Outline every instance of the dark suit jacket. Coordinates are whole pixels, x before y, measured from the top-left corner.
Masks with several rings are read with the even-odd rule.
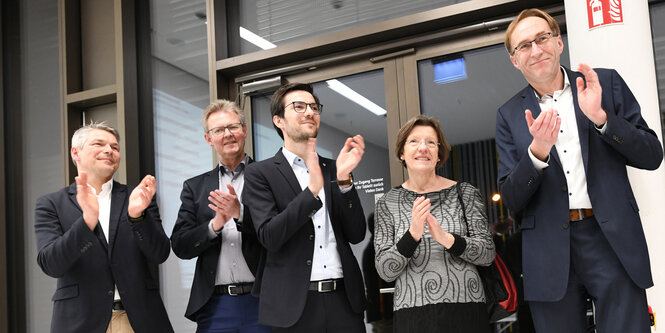
[[[624,81],[615,70],[596,69],[602,88],[602,107],[607,113],[606,131],[602,136],[579,108],[577,99],[576,78],[581,77],[580,73],[566,70],[571,86],[589,197],[597,220],[604,235],[633,281],[641,288],[647,288],[653,285],[647,248],[637,205],[627,176],[626,165],[644,169],[657,169],[663,158],[662,146],[655,134],[647,125],[640,113],[640,106]],[[527,150],[532,140],[525,120],[524,109],[532,110],[534,118],[541,112],[532,87],[528,86],[512,98],[498,110],[496,140],[499,157],[498,182],[503,202],[512,210],[523,211],[522,228],[524,288],[526,300],[547,301],[561,300],[566,290],[570,267],[569,206],[567,184],[556,149],[552,147],[549,157],[549,166],[540,172],[535,169],[528,155]]]
[[[262,274],[257,277],[261,285],[252,292],[260,292],[259,320],[262,324],[278,327],[289,327],[296,323],[304,310],[310,279],[314,246],[314,230],[311,218],[316,211],[322,207],[322,203],[307,189],[302,190],[292,169],[280,149],[274,157],[248,166],[245,176],[245,186],[243,192],[243,202],[251,203],[250,210],[259,241],[268,250]],[[363,211],[355,187],[343,195],[336,182],[336,166],[334,160],[319,157],[319,162],[323,173],[326,202],[343,269],[345,291],[352,309],[357,313],[362,313],[365,306],[365,296],[363,283],[358,263],[351,250],[349,243],[358,243],[364,239],[366,224]]]
[[[51,332],[106,332],[111,317],[115,283],[133,329],[137,332],[173,332],[170,322],[160,296],[158,283],[151,276],[148,264],[159,264],[165,261],[169,254],[169,240],[162,227],[157,205],[153,201],[145,211],[145,220],[133,224],[128,221],[127,204],[132,188],[114,181],[111,202],[108,244],[99,223],[92,232],[83,220],[82,213],[76,199],[76,183],[57,192],[40,197],[36,204],[35,230],[38,249],[38,264],[47,275],[57,278],[57,289],[52,299],[54,303]]]
[[[213,239],[208,239],[208,227],[210,220],[214,218],[214,211],[208,207],[208,194],[219,187],[219,167],[212,170],[185,181],[181,195],[181,205],[171,237],[173,251],[180,259],[190,259],[198,257],[190,297],[185,316],[191,320],[196,321],[196,314],[208,301],[212,295],[214,290],[218,261],[221,249],[221,235]],[[242,249],[245,260],[251,272],[255,275],[261,254],[262,248],[258,242],[247,205],[244,205],[243,221],[237,225],[242,232]]]

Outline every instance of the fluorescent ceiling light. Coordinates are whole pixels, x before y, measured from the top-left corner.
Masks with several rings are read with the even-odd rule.
[[[358,104],[378,116],[386,115],[387,111],[365,97],[339,81],[336,79],[331,80],[327,80],[326,82],[331,89],[350,100]]]
[[[239,27],[240,37],[253,44],[264,50],[274,48],[276,47],[276,45],[263,38],[248,30],[243,27]]]

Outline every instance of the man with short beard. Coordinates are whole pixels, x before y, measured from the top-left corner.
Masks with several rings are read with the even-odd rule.
[[[347,139],[336,161],[320,157],[316,154],[316,138],[319,129],[322,106],[309,84],[292,83],[278,88],[271,101],[271,111],[275,129],[284,140],[284,146],[272,158],[249,165],[246,171],[243,202],[251,203],[250,210],[259,241],[267,250],[265,266],[261,279],[257,278],[254,292],[260,292],[259,322],[273,327],[273,332],[365,332],[363,313],[365,305],[365,292],[359,267],[348,243],[356,244],[364,239],[366,227],[364,215],[358,195],[352,183],[351,172],[361,160],[365,146],[363,138],[359,135]]]

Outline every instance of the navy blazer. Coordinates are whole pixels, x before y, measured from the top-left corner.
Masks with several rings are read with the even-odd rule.
[[[636,201],[627,176],[626,166],[652,170],[658,168],[663,158],[662,146],[656,135],[647,125],[641,115],[639,104],[622,78],[614,69],[595,69],[602,87],[602,107],[607,113],[606,131],[602,136],[580,109],[577,98],[576,78],[583,77],[580,73],[565,69],[571,85],[588,192],[595,215],[604,235],[625,269],[636,285],[645,289],[653,285],[647,247]],[[566,291],[570,265],[569,205],[567,184],[556,149],[552,147],[549,157],[549,166],[540,172],[536,170],[526,151],[533,140],[525,120],[524,110],[531,109],[535,119],[541,112],[532,87],[528,86],[499,108],[497,115],[496,138],[499,159],[498,182],[503,201],[510,209],[524,212],[521,224],[523,244],[523,266],[525,299],[536,301],[556,301],[562,299]]]
[[[189,302],[184,316],[191,320],[196,322],[196,314],[208,301],[213,294],[221,247],[221,235],[210,240],[208,236],[208,224],[214,217],[214,211],[209,208],[209,193],[219,188],[219,168],[217,167],[210,171],[189,179],[184,182],[181,194],[181,204],[171,237],[171,244],[174,252],[180,259],[188,259],[197,258],[194,279],[191,288]],[[248,210],[248,205],[244,205],[243,219],[242,223],[237,223],[238,228],[242,233],[242,252],[250,271],[255,275],[263,249],[258,242]],[[248,164],[252,162],[251,158]]]
[[[132,188],[114,181],[112,190],[108,244],[99,223],[92,232],[83,220],[82,211],[76,199],[76,183],[56,192],[40,197],[36,204],[35,231],[38,250],[38,264],[47,275],[57,278],[57,289],[52,299],[54,303],[51,332],[106,332],[111,316],[114,299],[114,284],[118,290],[133,330],[137,332],[174,332],[160,296],[158,283],[151,276],[148,264],[160,264],[166,260],[169,254],[169,240],[162,227],[157,205],[154,200],[146,210],[144,220],[136,223],[129,223],[127,209],[128,201]]]
[[[286,159],[280,149],[274,157],[254,163],[247,168],[245,175],[245,186],[243,192],[243,202],[251,204],[250,210],[259,241],[267,250],[265,266],[257,278],[254,293],[260,292],[259,323],[276,327],[289,327],[295,324],[300,317],[305,306],[311,274],[314,245],[314,229],[311,217],[322,207],[321,201],[314,197],[308,189],[302,190],[290,164]],[[362,207],[355,187],[346,193],[341,193],[336,181],[336,165],[334,160],[318,157],[323,174],[326,203],[341,260],[344,277],[345,291],[353,312],[362,313],[365,307],[365,295],[363,282],[358,263],[352,252],[349,243],[355,244],[365,239],[366,223]]]

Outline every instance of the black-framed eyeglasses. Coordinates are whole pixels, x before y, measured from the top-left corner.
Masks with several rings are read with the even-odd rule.
[[[308,106],[315,114],[321,114],[323,105],[315,102],[316,103],[307,103],[300,101],[295,101],[291,103],[290,103],[285,106],[285,110],[289,105],[293,105],[293,110],[297,113],[305,113],[307,109]]]
[[[534,41],[539,47],[543,45],[549,41],[553,37],[557,37],[551,32],[547,32],[536,36],[534,40],[522,42],[513,49],[513,55],[519,52],[530,52]]]
[[[238,133],[242,131],[243,123],[233,123],[226,126],[223,126],[215,127],[207,131],[211,136],[216,137],[223,135],[224,135],[225,131],[228,129],[230,133],[234,134]]]

